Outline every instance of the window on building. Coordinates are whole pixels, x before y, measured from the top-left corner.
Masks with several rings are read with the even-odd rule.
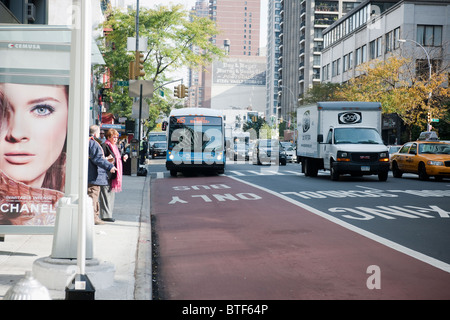
[[[329,74],[330,64],[325,65],[322,69],[322,80],[329,80],[330,78],[329,79]]]
[[[399,43],[398,41],[400,37],[400,28],[397,28],[390,32],[389,32],[385,35],[386,45],[386,53],[389,52],[390,52],[398,48],[399,47]]]
[[[357,66],[357,65],[361,64],[361,48],[357,48],[356,51],[356,55],[355,66]]]
[[[376,44],[377,42],[376,47],[376,57],[378,57],[382,55],[382,39],[380,36],[378,39],[377,37]]]
[[[369,59],[374,59],[376,56],[376,40],[374,40],[369,43]]]
[[[418,25],[417,28],[417,42],[424,46],[441,46],[442,44],[442,26],[432,25]]]
[[[332,77],[339,75],[340,73],[339,69],[340,59],[339,59],[332,61]]]
[[[321,62],[321,56],[319,55],[313,55],[313,65],[316,66],[320,65],[321,64],[320,60]]]
[[[367,45],[365,45],[361,47],[361,63],[365,63],[367,60]]]

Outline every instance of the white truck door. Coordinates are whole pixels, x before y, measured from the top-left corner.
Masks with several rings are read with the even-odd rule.
[[[325,140],[322,148],[323,148],[323,152],[324,166],[325,169],[330,169],[330,161],[332,150],[332,138],[333,130],[331,127],[330,129]]]

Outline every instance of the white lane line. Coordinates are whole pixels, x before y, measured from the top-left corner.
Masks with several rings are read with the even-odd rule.
[[[307,210],[317,215],[341,226],[386,246],[390,248],[410,256],[444,271],[450,273],[450,264],[441,261],[416,251],[367,231],[357,227],[323,212],[279,193],[240,179],[232,176],[229,177],[235,180],[241,182],[271,194],[302,208]]]
[[[157,172],[156,174],[156,178],[159,179],[165,178],[164,177],[164,172]]]

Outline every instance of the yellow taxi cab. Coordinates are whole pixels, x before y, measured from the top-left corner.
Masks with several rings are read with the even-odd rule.
[[[414,173],[419,175],[419,179],[426,180],[432,175],[437,180],[441,180],[445,177],[450,178],[450,143],[436,140],[419,140],[404,144],[397,153],[392,154],[391,161],[393,176],[397,178],[401,178],[403,173]]]

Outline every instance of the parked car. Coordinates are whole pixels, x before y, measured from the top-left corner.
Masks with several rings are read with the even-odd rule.
[[[284,149],[279,141],[275,139],[258,139],[255,144],[253,149],[252,156],[252,163],[260,165],[264,163],[286,165],[287,161],[286,156]]]
[[[154,142],[150,148],[150,154],[152,159],[159,156],[166,156],[167,144],[166,142]]]
[[[413,141],[403,145],[397,153],[392,154],[391,163],[393,176],[397,178],[401,178],[403,173],[411,173],[418,174],[420,180],[427,180],[429,176],[434,176],[435,180],[440,180],[444,177],[450,178],[450,144],[439,141]]]

